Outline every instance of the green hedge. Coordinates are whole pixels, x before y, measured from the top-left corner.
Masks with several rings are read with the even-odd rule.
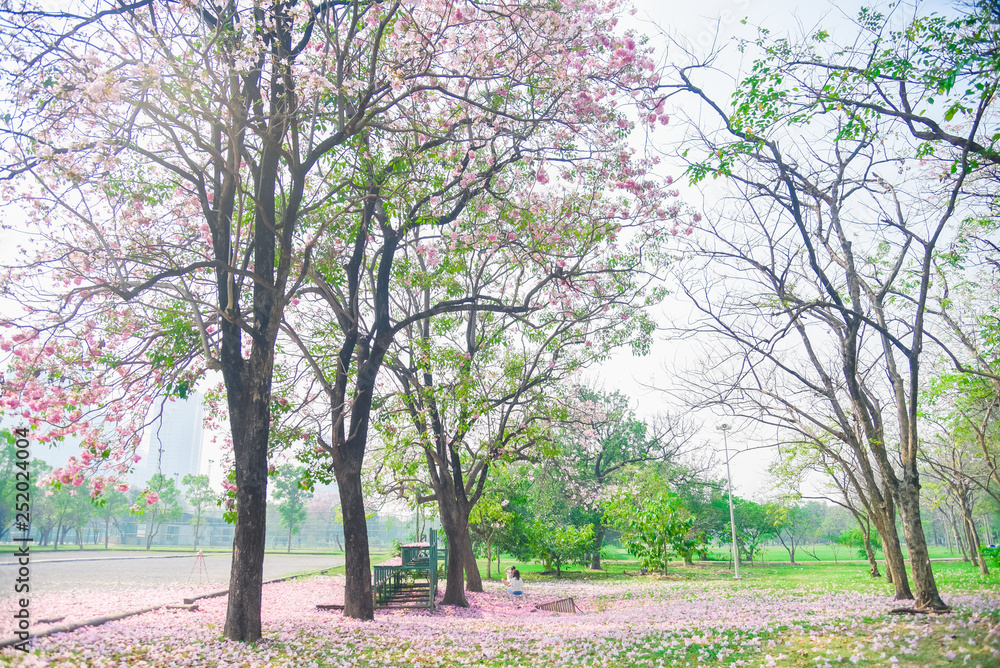
[[[1000,568],[1000,547],[992,547],[980,546],[979,551],[983,558],[992,566]]]

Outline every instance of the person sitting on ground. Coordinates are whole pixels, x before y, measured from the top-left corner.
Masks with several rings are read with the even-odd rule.
[[[519,570],[513,567],[508,567],[505,572],[507,573],[509,579],[504,579],[503,583],[507,588],[508,592],[515,595],[519,595],[524,593],[524,586]]]

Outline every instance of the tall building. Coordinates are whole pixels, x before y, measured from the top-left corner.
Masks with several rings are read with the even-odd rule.
[[[173,478],[179,484],[187,474],[199,474],[201,469],[203,424],[202,396],[194,392],[187,400],[163,401],[161,412],[159,402],[155,403],[147,433],[139,453],[142,458],[130,479],[137,485],[144,484],[153,475],[158,472]]]

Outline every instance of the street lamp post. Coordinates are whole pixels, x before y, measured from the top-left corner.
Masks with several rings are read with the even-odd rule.
[[[734,579],[739,580],[739,556],[737,547],[737,543],[734,508],[732,496],[732,486],[728,450],[727,433],[730,428],[730,424],[723,424],[718,427],[723,432],[727,474],[728,494],[728,499],[731,522],[732,540],[732,549],[734,569]]]

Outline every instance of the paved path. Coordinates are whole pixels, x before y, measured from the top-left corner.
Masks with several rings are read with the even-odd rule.
[[[71,591],[115,591],[190,584],[204,586],[206,590],[228,588],[231,554],[206,553],[204,557],[204,572],[199,568],[194,553],[149,555],[88,553],[76,555],[68,552],[31,555],[31,589],[33,593],[45,593]],[[264,581],[292,574],[344,565],[344,555],[292,555],[266,554],[264,562]],[[18,565],[5,545],[0,560],[0,597],[7,594],[8,584],[15,581]]]

